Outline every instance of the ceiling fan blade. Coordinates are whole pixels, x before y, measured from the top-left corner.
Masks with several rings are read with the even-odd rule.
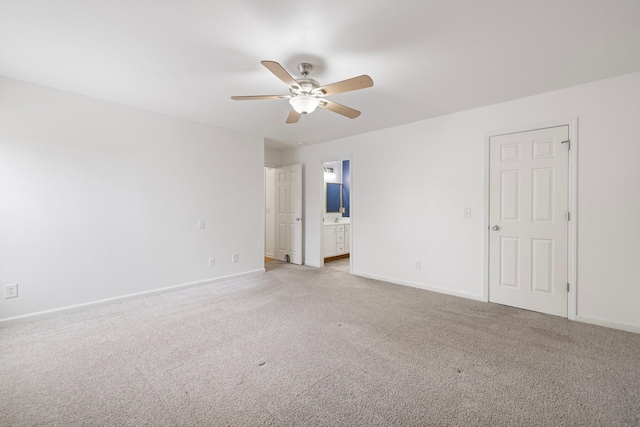
[[[278,95],[258,95],[254,96],[232,96],[231,99],[236,100],[251,100],[270,99],[284,99],[289,98],[288,96]]]
[[[373,80],[367,75],[363,75],[331,84],[319,88],[317,91],[321,91],[325,93],[325,95],[330,95],[347,92],[360,89],[368,88],[373,86]]]
[[[323,99],[319,106],[326,109],[331,111],[342,115],[351,119],[357,118],[361,113],[360,111],[351,108],[335,102],[325,99]]]
[[[277,77],[287,85],[294,88],[299,88],[298,84],[295,80],[278,62],[264,60],[260,62],[263,65]]]
[[[292,108],[286,120],[286,123],[289,124],[297,123],[299,120],[301,116],[301,114],[296,111]]]

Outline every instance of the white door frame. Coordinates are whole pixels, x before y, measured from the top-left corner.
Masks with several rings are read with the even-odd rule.
[[[350,264],[350,272],[353,272],[353,238],[353,224],[354,208],[353,197],[352,197],[354,185],[353,175],[353,159],[351,154],[347,155],[336,155],[328,156],[322,161],[318,163],[317,169],[321,175],[320,192],[321,197],[324,197],[325,186],[324,179],[324,164],[328,162],[349,160],[350,164],[350,222],[350,254],[349,258]],[[324,267],[324,221],[321,221],[318,231],[320,236],[319,241],[319,251],[320,257],[319,266],[320,268]],[[320,218],[323,219],[325,214],[324,207],[324,200],[320,200]]]
[[[496,136],[507,134],[561,126],[568,126],[570,143],[568,179],[568,204],[570,215],[570,220],[568,226],[568,281],[569,285],[568,302],[568,319],[576,321],[577,311],[577,222],[578,218],[577,203],[577,169],[578,147],[578,134],[577,130],[578,122],[578,117],[567,118],[540,123],[523,125],[487,132],[485,136],[485,172],[484,195],[484,266],[485,272],[482,300],[489,303],[489,183],[490,167],[489,158],[490,138]]]

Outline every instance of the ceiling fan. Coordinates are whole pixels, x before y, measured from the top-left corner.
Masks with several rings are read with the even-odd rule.
[[[310,114],[319,106],[352,119],[358,117],[362,112],[324,98],[326,96],[367,88],[373,86],[373,81],[369,76],[363,75],[327,85],[322,86],[316,81],[308,77],[313,67],[310,63],[300,63],[297,68],[302,75],[301,79],[294,79],[278,62],[264,60],[260,62],[264,66],[289,87],[290,95],[231,96],[232,100],[288,99],[292,108],[286,120],[287,124],[297,123],[301,115]]]

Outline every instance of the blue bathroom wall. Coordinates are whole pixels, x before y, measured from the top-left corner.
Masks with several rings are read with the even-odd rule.
[[[344,217],[350,217],[350,160],[344,160],[342,167],[342,179],[343,203],[344,211],[342,215]]]

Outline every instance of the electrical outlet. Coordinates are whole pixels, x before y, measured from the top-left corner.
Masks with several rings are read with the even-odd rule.
[[[417,270],[421,270],[421,261],[416,261],[415,264],[415,269]]]
[[[214,257],[210,257],[208,261],[208,265],[211,266],[215,266],[215,259]]]
[[[233,263],[237,263],[239,258],[238,259],[238,254],[232,254],[232,261]]]
[[[200,229],[204,229],[205,227],[205,222],[203,220],[199,220],[197,223],[197,228]]]
[[[465,208],[464,211],[464,218],[471,218],[471,208]]]
[[[5,299],[13,298],[18,297],[18,284],[9,284],[4,286],[4,295]]]

